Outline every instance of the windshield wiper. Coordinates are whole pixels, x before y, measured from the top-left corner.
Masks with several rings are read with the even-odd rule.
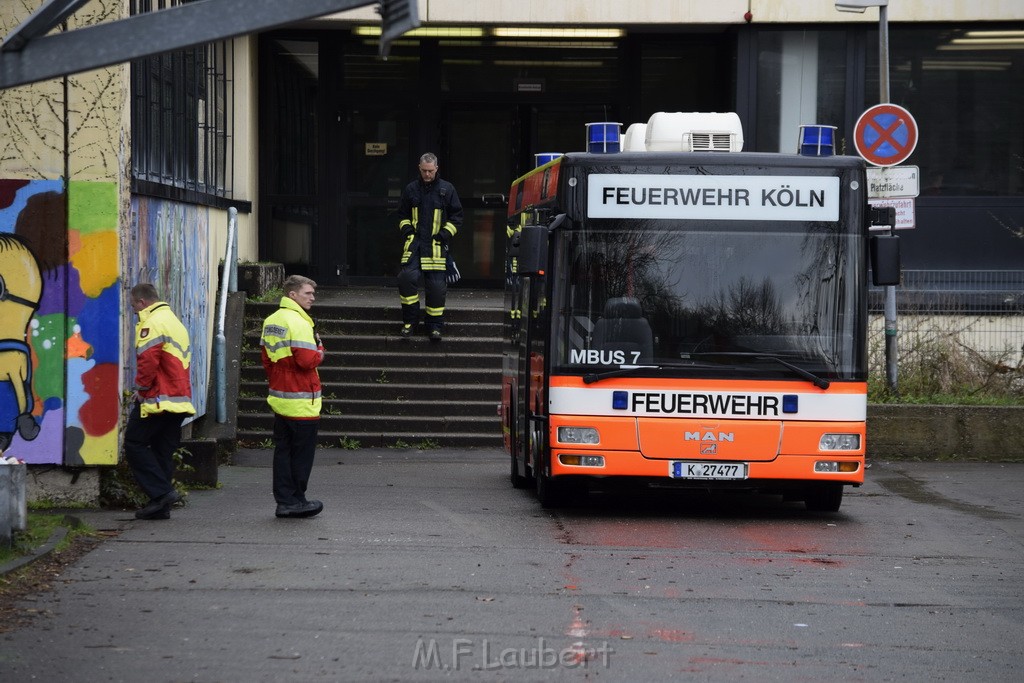
[[[671,364],[649,365],[641,365],[621,366],[618,368],[601,372],[588,373],[583,375],[583,383],[590,384],[612,377],[629,375],[640,370],[685,369],[692,369],[695,367],[713,367],[707,364],[685,363],[669,363]]]
[[[746,357],[758,360],[769,360],[777,363],[789,369],[802,378],[805,379],[821,389],[828,389],[830,385],[829,381],[812,373],[809,371],[779,357],[774,355],[755,352],[698,352],[685,354],[691,358],[730,357]]]

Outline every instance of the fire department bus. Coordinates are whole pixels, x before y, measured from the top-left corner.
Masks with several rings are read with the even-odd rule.
[[[641,152],[568,153],[515,180],[508,199],[509,248],[501,416],[513,487],[533,486],[543,507],[558,506],[577,485],[598,478],[620,478],[643,484],[689,488],[740,488],[781,494],[816,511],[838,511],[845,486],[858,486],[864,481],[867,372],[867,287],[870,259],[875,284],[894,284],[899,274],[897,237],[870,233],[864,162],[855,157],[706,151],[664,151],[651,144],[653,116]],[[718,125],[667,135],[692,145],[724,133]]]

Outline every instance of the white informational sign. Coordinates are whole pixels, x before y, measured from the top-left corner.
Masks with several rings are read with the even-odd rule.
[[[782,418],[783,392],[724,391],[702,390],[629,389],[624,408],[614,408],[613,389],[595,389],[591,387],[551,387],[549,391],[549,413],[553,415],[636,416],[692,418],[716,417],[755,420],[778,420]],[[799,412],[785,414],[786,421],[797,420],[817,421],[822,420],[864,421],[867,410],[867,398],[862,394],[825,394],[792,390],[784,393],[798,395]]]
[[[907,165],[883,168],[867,167],[868,199],[897,198],[913,198],[920,195],[920,174],[919,167]]]
[[[838,177],[814,176],[767,176],[628,174],[593,174],[588,177],[588,214],[590,218],[790,221],[838,221],[840,183]]]
[[[869,204],[874,207],[892,207],[896,209],[896,222],[895,229],[911,229],[916,227],[915,202],[914,198],[897,198],[893,199],[869,199]],[[874,230],[888,230],[888,227],[879,226],[872,228]]]

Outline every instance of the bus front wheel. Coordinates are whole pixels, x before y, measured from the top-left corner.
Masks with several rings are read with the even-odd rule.
[[[542,507],[546,509],[552,509],[560,507],[563,503],[563,495],[561,482],[559,482],[542,471],[537,471],[534,476],[536,487],[536,496]]]
[[[533,476],[535,484],[535,490],[537,498],[543,508],[550,509],[559,507],[563,502],[563,494],[561,482],[555,480],[550,474],[549,456],[545,454],[542,445],[542,433],[536,426],[532,431],[529,446],[531,456],[530,460],[533,464]]]
[[[510,478],[513,488],[520,489],[526,488],[530,483],[528,478],[522,474],[520,472],[518,460],[514,451],[510,456],[511,466]]]

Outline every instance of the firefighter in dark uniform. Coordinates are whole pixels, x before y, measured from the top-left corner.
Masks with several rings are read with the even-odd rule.
[[[411,336],[420,316],[419,283],[421,275],[424,283],[426,311],[425,324],[431,341],[441,340],[447,286],[446,277],[447,257],[450,240],[457,232],[463,221],[463,208],[454,186],[437,175],[438,168],[437,157],[431,153],[424,153],[419,160],[419,179],[408,184],[403,190],[398,208],[399,226],[404,242],[398,284],[403,316],[402,337]]]

